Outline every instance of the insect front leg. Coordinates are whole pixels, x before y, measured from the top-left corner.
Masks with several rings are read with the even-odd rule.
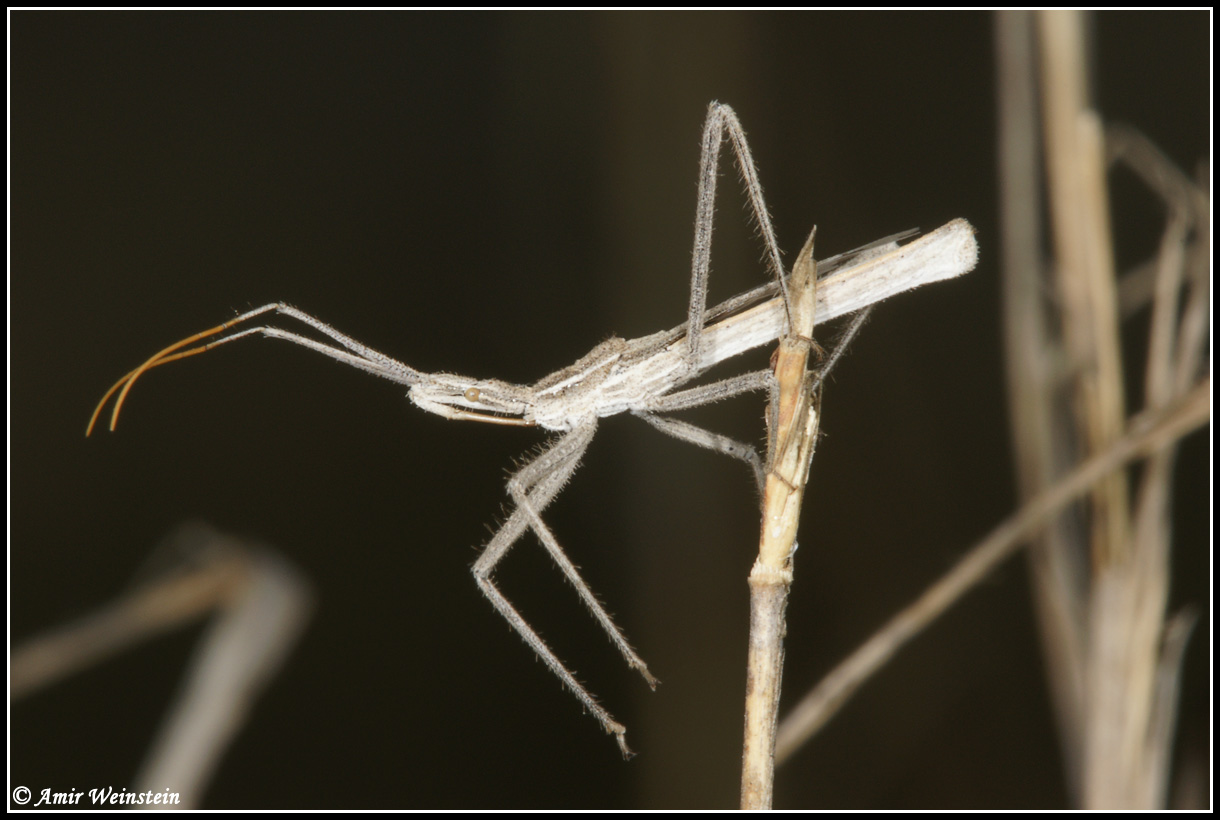
[[[788,295],[780,253],[756,168],[742,127],[734,111],[729,106],[713,102],[709,108],[703,131],[692,263],[691,291],[687,330],[688,357],[692,362],[697,359],[699,340],[703,327],[707,296],[719,151],[726,132],[732,144],[758,229],[763,239],[768,265],[779,283],[787,304]]]

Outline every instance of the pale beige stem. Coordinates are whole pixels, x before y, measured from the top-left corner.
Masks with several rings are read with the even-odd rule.
[[[791,296],[789,333],[781,339],[774,366],[779,389],[769,431],[768,472],[764,494],[759,556],[749,576],[751,613],[746,695],[741,804],[742,809],[770,809],[772,805],[775,737],[782,672],[786,601],[792,578],[792,559],[802,500],[817,435],[819,406],[809,390],[808,363],[815,313],[816,264],[812,255],[814,236],[812,232],[795,264],[789,286]]]

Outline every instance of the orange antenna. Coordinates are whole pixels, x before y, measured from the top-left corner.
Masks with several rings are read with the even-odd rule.
[[[343,363],[408,386],[417,385],[425,375],[360,343],[311,316],[283,303],[271,303],[251,310],[224,323],[181,340],[163,349],[126,375],[110,388],[95,409],[86,431],[87,436],[91,434],[105,404],[118,391],[110,425],[111,432],[115,429],[121,408],[134,382],[147,370],[173,361],[202,353],[215,347],[258,333],[268,337],[282,339],[313,350]],[[214,337],[235,326],[273,311],[299,320],[342,345],[342,349],[272,326],[257,326],[227,335],[186,350],[181,349],[201,340]],[[476,414],[470,418],[482,418]]]
[[[202,345],[191,349],[176,353],[181,348],[195,342],[221,333],[239,322],[249,318],[248,314],[186,338],[161,350],[141,365],[124,376],[109,389],[100,401],[92,415],[86,430],[86,437],[90,436],[101,412],[106,403],[115,392],[122,388],[116,401],[108,430],[114,432],[120,410],[129,391],[137,378],[150,369],[170,362],[205,352],[215,345],[211,343]]]

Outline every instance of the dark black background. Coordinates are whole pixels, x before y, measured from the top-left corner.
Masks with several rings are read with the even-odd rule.
[[[114,379],[164,345],[258,304],[285,299],[414,367],[529,382],[571,362],[610,333],[635,337],[685,320],[700,127],[710,99],[733,104],[749,133],[782,246],[791,253],[816,221],[821,257],[909,227],[933,228],[961,215],[978,227],[982,262],[968,278],[906,295],[882,306],[828,387],[790,612],[785,696],[790,703],[1014,507],[1001,353],[992,20],[983,14],[664,14],[16,13],[11,16],[10,585],[13,641],[85,613],[120,594],[161,537],[189,517],[274,543],[313,578],[319,603],[309,630],[217,772],[205,804],[214,808],[731,807],[737,803],[749,572],[756,546],[757,500],[744,468],[624,418],[608,419],[548,520],[663,684],[653,693],[623,664],[534,541],[522,541],[500,571],[501,586],[628,730],[638,757],[629,763],[482,599],[467,570],[502,505],[505,470],[543,439],[540,432],[448,422],[410,407],[400,389],[287,345],[254,341],[149,374],[132,395],[117,435],[81,436],[92,406]],[[777,807],[1056,807],[1068,802],[1021,561],[1013,561],[909,647],[777,776]],[[12,707],[10,786],[60,790],[128,785],[200,632],[167,636]],[[1209,152],[1207,14],[1104,14],[1095,19],[1097,98],[1106,117],[1138,125],[1189,172]],[[1208,604],[1206,438],[1195,435],[1180,465],[1174,604]],[[714,300],[765,281],[732,172],[724,168],[711,279]],[[1128,266],[1153,252],[1161,222],[1157,204],[1126,176],[1115,181],[1119,264]],[[1209,612],[1188,659],[1180,748],[1207,754]],[[719,430],[759,442],[763,400],[748,396],[698,416]],[[732,372],[764,366],[765,350]]]

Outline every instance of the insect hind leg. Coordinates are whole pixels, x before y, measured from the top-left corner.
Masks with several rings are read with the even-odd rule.
[[[551,670],[599,721],[607,732],[615,736],[625,756],[632,755],[625,741],[625,727],[616,721],[579,682],[497,588],[491,578],[495,567],[528,527],[534,531],[596,619],[630,665],[639,671],[653,688],[657,682],[601,605],[541,518],[541,514],[574,473],[596,430],[596,422],[592,421],[567,433],[509,479],[508,490],[516,505],[512,514],[497,531],[472,568],[477,584],[493,605]]]

